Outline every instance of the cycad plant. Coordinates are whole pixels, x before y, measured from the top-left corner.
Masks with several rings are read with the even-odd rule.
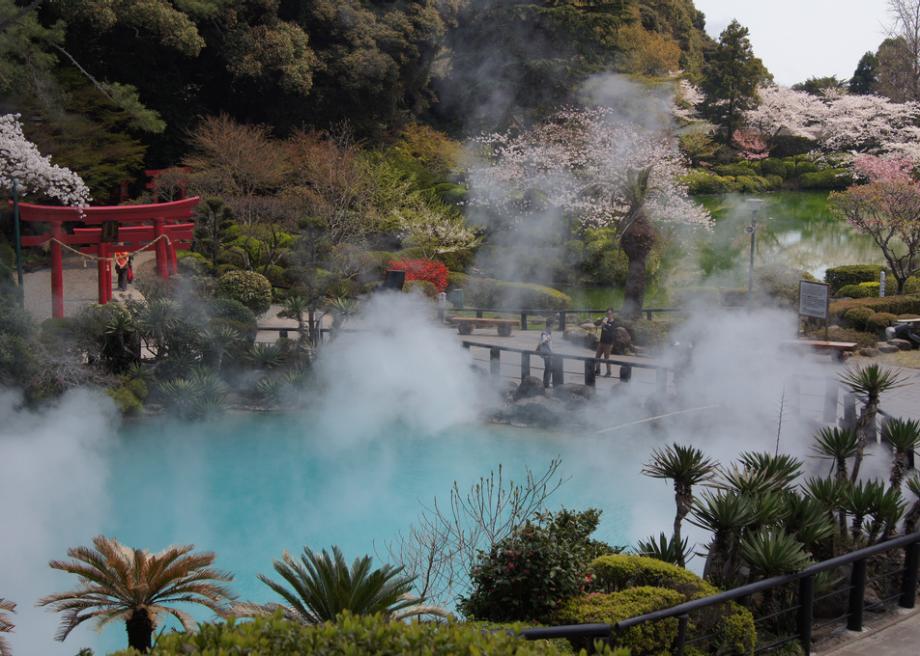
[[[901,494],[900,487],[890,487],[877,496],[876,503],[871,512],[871,521],[868,528],[867,540],[871,543],[875,542],[880,536],[884,540],[890,539],[894,535],[897,526],[904,514],[906,505]]]
[[[751,524],[756,515],[754,506],[749,498],[734,492],[720,491],[715,493],[705,492],[699,498],[694,500],[690,523],[711,532],[713,537],[709,545],[704,570],[704,578],[720,586],[732,585],[735,581],[738,567],[738,547],[744,529]]]
[[[850,430],[833,427],[824,427],[815,434],[815,444],[813,449],[817,457],[832,460],[834,464],[834,469],[837,480],[842,482],[848,479],[847,472],[848,468],[847,461],[851,458],[855,458],[859,450],[859,440],[855,430]]]
[[[171,546],[158,553],[126,547],[113,538],[98,536],[93,539],[93,547],[77,547],[67,550],[71,561],[51,561],[52,568],[76,575],[80,586],[73,590],[44,597],[38,603],[64,615],[56,639],[63,641],[79,624],[92,619],[100,627],[117,620],[125,621],[129,646],[142,652],[149,650],[158,617],[163,613],[172,615],[189,631],[194,630],[195,623],[189,615],[175,607],[178,602],[202,605],[222,615],[232,595],[221,583],[232,581],[231,574],[210,568],[216,556],[210,552],[192,553],[194,546]]]
[[[799,475],[803,463],[795,457],[785,454],[772,454],[764,452],[741,452],[739,459],[745,469],[760,474],[768,481],[770,490],[791,489]]]
[[[693,487],[711,479],[716,471],[717,463],[705,457],[702,451],[694,447],[674,444],[662,449],[655,449],[652,453],[652,459],[643,468],[643,473],[651,477],[672,480],[675,494],[676,513],[673,528],[673,539],[676,544],[681,544],[681,523],[693,506]],[[678,564],[682,566],[686,563],[682,556]]]
[[[283,311],[279,312],[279,316],[296,320],[298,325],[299,342],[303,342],[307,336],[307,332],[304,319],[304,315],[310,311],[310,302],[303,296],[295,294],[289,296],[285,299]]]
[[[288,606],[281,606],[287,618],[308,624],[314,624],[333,620],[344,611],[357,615],[382,614],[393,619],[398,619],[425,614],[446,614],[441,609],[420,606],[421,600],[409,595],[414,579],[403,575],[403,568],[388,565],[372,570],[372,559],[368,556],[357,558],[348,566],[339,548],[333,545],[331,554],[324,549],[319,555],[306,547],[298,562],[286,552],[280,561],[275,561],[273,565],[276,572],[284,581],[278,582],[260,574],[258,578],[287,602]],[[277,610],[278,605],[264,606],[242,605],[241,609],[249,614]]]
[[[639,540],[636,546],[635,551],[640,555],[652,558],[673,564],[678,564],[686,561],[691,554],[691,550],[688,545],[688,541],[685,537],[679,544],[675,541],[673,536],[669,537],[663,532],[657,537],[651,536],[645,540]]]
[[[807,480],[803,487],[805,494],[820,504],[829,519],[838,521],[838,531],[841,538],[846,538],[847,534],[846,514],[843,507],[845,493],[850,484],[848,480],[835,477],[816,478],[812,477]]]
[[[881,394],[904,385],[904,379],[892,370],[884,369],[875,363],[864,367],[857,367],[846,372],[840,376],[840,381],[854,393],[863,397],[864,405],[855,427],[858,439],[858,445],[851,475],[851,481],[857,481],[864,454],[865,448],[869,441],[874,439],[876,434],[876,420]]]
[[[7,633],[11,633],[14,627],[12,620],[8,613],[15,613],[16,604],[3,598],[0,598],[0,656],[12,656],[12,650],[2,634]]]
[[[876,512],[881,505],[885,492],[884,486],[877,480],[853,482],[847,487],[844,493],[843,506],[851,518],[851,535],[854,542],[862,540],[865,519]]]
[[[741,554],[744,560],[750,568],[751,578],[765,578],[793,573],[802,570],[810,564],[811,559],[801,543],[794,537],[781,528],[774,527],[752,532],[745,536],[741,544]]]
[[[173,378],[160,384],[159,392],[165,404],[171,408],[178,416],[187,419],[198,419],[220,411],[224,408],[225,400],[228,393],[227,387],[219,377],[206,369],[198,368],[193,370],[189,376]]]
[[[244,339],[238,330],[223,323],[214,323],[202,333],[202,349],[205,363],[216,371],[220,372],[226,359],[236,352]]]
[[[783,525],[787,533],[794,536],[813,554],[820,553],[828,557],[833,555],[833,539],[836,529],[833,514],[829,515],[826,511],[823,503],[814,498],[793,492],[787,492],[784,497],[785,505],[785,514]]]
[[[914,452],[920,445],[920,421],[909,419],[890,419],[884,425],[882,431],[882,439],[891,446],[894,452],[894,457],[891,470],[890,479],[891,488],[899,489],[904,476],[912,461]]]
[[[914,496],[914,501],[910,509],[905,517],[904,526],[905,533],[908,534],[915,532],[920,522],[920,473],[915,473],[907,479],[907,487]]]

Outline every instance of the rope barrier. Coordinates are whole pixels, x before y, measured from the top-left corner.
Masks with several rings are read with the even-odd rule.
[[[115,257],[101,257],[94,255],[84,253],[53,237],[46,243],[56,243],[65,249],[80,256],[85,259],[92,260],[97,262],[102,261],[107,261],[111,263],[115,263]],[[162,234],[151,241],[131,251],[119,251],[126,252],[131,256],[138,252],[145,250],[156,243],[161,240],[165,240],[169,247],[172,243],[168,235]]]

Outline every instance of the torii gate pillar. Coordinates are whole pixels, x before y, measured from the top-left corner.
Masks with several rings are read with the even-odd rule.
[[[63,276],[63,272],[62,249],[60,241],[62,241],[64,236],[64,232],[61,224],[54,224],[52,231],[52,240],[50,244],[51,264],[52,318],[64,318]]]

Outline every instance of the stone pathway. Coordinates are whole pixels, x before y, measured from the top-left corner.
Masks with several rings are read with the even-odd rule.
[[[860,634],[849,634],[842,644],[836,644],[825,650],[819,648],[815,653],[825,656],[915,656],[920,653],[920,611],[904,611],[900,617],[896,616],[889,622],[875,629],[867,628]]]

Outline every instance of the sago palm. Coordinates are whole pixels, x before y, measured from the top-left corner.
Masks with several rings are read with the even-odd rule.
[[[910,509],[905,517],[904,528],[906,535],[915,532],[920,521],[920,473],[915,473],[907,479],[907,487],[914,496],[914,501]]]
[[[760,474],[768,481],[772,490],[788,489],[792,487],[800,472],[803,463],[795,457],[785,454],[772,454],[764,452],[742,452],[739,458],[745,469]]]
[[[827,545],[837,530],[832,516],[828,515],[822,502],[811,497],[789,492],[785,496],[785,505],[786,509],[783,525],[787,533],[794,536],[813,553],[821,548],[830,557],[832,553],[832,545]]]
[[[651,461],[644,466],[642,472],[650,477],[672,480],[675,493],[676,512],[673,529],[673,538],[676,544],[681,544],[681,523],[693,506],[693,486],[711,480],[716,470],[717,464],[704,456],[703,452],[695,447],[672,444],[663,449],[653,449]],[[682,567],[685,563],[682,557],[679,563]]]
[[[900,487],[890,487],[879,495],[871,513],[872,520],[869,526],[867,538],[870,543],[874,542],[880,537],[885,540],[890,539],[894,534],[897,526],[903,516],[906,509],[906,505],[901,494]]]
[[[890,477],[890,483],[893,488],[899,489],[904,476],[911,463],[914,453],[920,445],[920,421],[909,419],[891,419],[884,424],[882,431],[882,439],[889,444],[894,452],[894,457]]]
[[[287,602],[288,606],[281,606],[287,618],[309,624],[315,624],[333,620],[345,610],[357,615],[381,614],[394,619],[423,614],[444,614],[440,609],[419,606],[421,600],[409,595],[414,578],[401,575],[404,568],[387,565],[373,570],[370,556],[357,557],[349,567],[338,547],[334,546],[330,555],[325,549],[319,555],[306,547],[298,561],[285,552],[281,560],[273,563],[275,571],[284,581],[278,582],[260,574],[258,578]],[[263,607],[242,604],[239,608],[246,614],[260,614],[260,610],[275,611],[279,606],[271,604]]]
[[[858,438],[858,446],[851,475],[851,481],[857,481],[864,454],[865,448],[869,441],[875,438],[876,420],[881,394],[906,384],[903,378],[893,371],[881,368],[877,363],[863,367],[857,367],[841,374],[840,381],[854,393],[864,398],[864,405],[856,424],[856,431]]]
[[[635,551],[640,555],[652,558],[673,564],[678,564],[687,560],[691,553],[686,537],[679,544],[675,541],[673,536],[669,537],[662,531],[657,538],[653,535],[645,540],[639,540],[636,546]]]
[[[715,493],[704,492],[699,499],[694,500],[690,523],[713,533],[713,537],[709,546],[703,576],[717,585],[724,585],[732,583],[737,569],[737,549],[742,532],[754,519],[756,515],[754,506],[749,498],[733,492],[720,491]]]
[[[808,478],[802,489],[806,495],[817,502],[823,508],[829,519],[838,521],[838,531],[841,538],[846,538],[847,534],[846,514],[843,508],[845,493],[850,484],[848,480],[833,477],[819,478]]]
[[[780,528],[767,528],[746,535],[741,544],[741,555],[750,568],[752,577],[757,576],[766,578],[800,571],[810,564],[811,559],[800,542]]]
[[[847,461],[851,458],[855,458],[859,450],[859,440],[855,431],[832,427],[825,427],[816,432],[813,450],[817,457],[833,461],[836,479],[842,482],[848,479],[847,472],[848,468]]]
[[[14,627],[12,620],[8,613],[15,613],[16,604],[3,598],[0,598],[0,656],[11,656],[12,652],[5,638],[2,634],[7,633],[11,633]]]
[[[864,520],[871,515],[881,506],[885,491],[884,486],[879,481],[872,480],[870,481],[860,481],[848,486],[844,494],[843,505],[851,519],[851,532],[853,540],[857,541],[861,539],[864,526]]]
[[[158,618],[163,613],[175,616],[187,631],[195,630],[191,616],[173,606],[178,603],[202,605],[222,615],[232,595],[221,583],[232,581],[229,573],[210,568],[216,556],[210,552],[193,553],[193,545],[169,547],[157,553],[126,547],[113,538],[98,535],[93,541],[93,547],[77,547],[67,550],[71,561],[51,561],[50,567],[78,576],[80,585],[77,589],[44,597],[37,603],[64,614],[56,638],[63,642],[73,629],[88,620],[95,620],[99,628],[115,620],[125,621],[129,646],[143,652],[149,649]]]

